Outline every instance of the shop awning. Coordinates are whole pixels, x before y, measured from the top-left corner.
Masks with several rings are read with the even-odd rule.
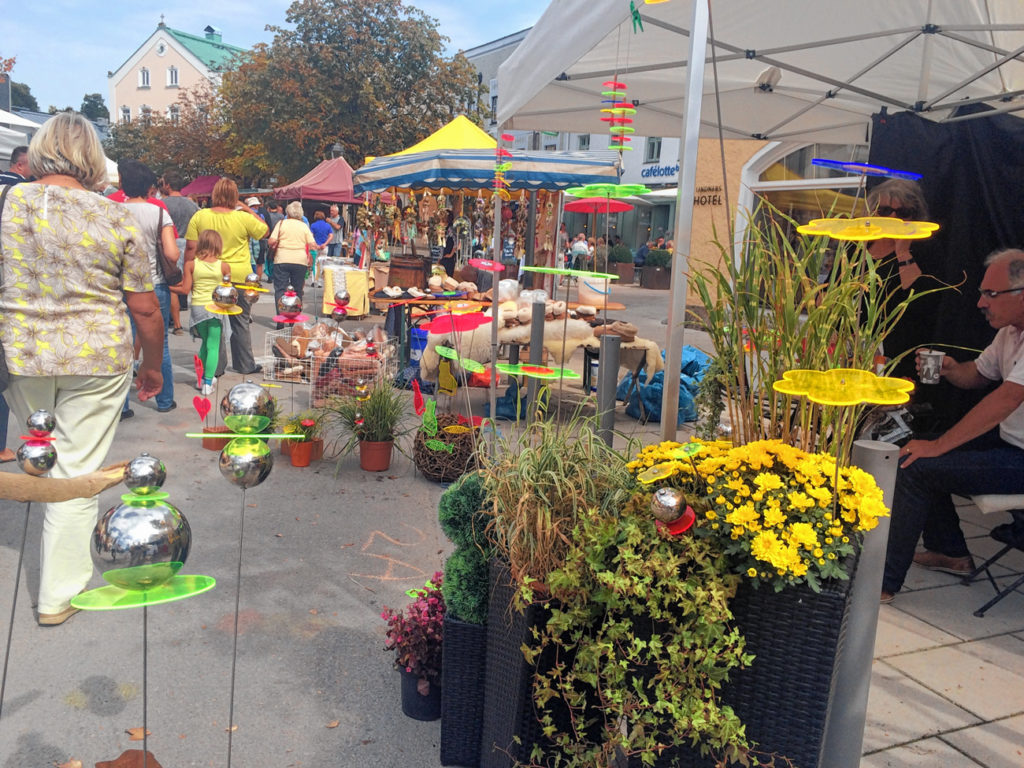
[[[494,180],[495,154],[492,150],[446,150],[378,157],[354,173],[355,194],[385,190],[391,188],[407,189],[412,188],[491,189]],[[510,169],[504,173],[510,190],[563,189],[574,186],[603,182],[616,178],[615,152],[529,152],[522,150],[511,150]]]

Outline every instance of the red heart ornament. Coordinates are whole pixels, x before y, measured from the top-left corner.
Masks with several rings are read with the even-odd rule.
[[[204,397],[196,396],[193,399],[193,403],[196,410],[200,417],[201,421],[205,421],[205,420],[211,409],[212,405],[209,399]]]

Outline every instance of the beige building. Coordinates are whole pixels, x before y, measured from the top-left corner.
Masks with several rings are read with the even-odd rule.
[[[155,31],[116,71],[108,72],[110,121],[122,123],[145,118],[149,115],[157,114],[174,119],[177,111],[176,102],[183,90],[205,82],[219,85],[221,74],[234,66],[245,49],[223,43],[220,31],[212,26],[205,27],[202,37],[166,27],[162,19]]]

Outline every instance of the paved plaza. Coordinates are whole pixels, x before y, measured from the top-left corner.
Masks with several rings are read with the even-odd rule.
[[[183,436],[201,425],[191,403],[194,394],[193,344],[187,336],[171,336],[178,410],[158,415],[152,402],[134,405],[136,417],[121,424],[110,459],[127,459],[146,449],[164,460],[169,474],[165,489],[191,522],[194,547],[183,572],[214,576],[216,588],[189,601],[148,608],[148,747],[165,768],[227,766],[233,619],[238,588],[239,622],[231,764],[241,768],[438,767],[439,723],[416,722],[401,715],[397,676],[383,647],[382,606],[404,606],[406,589],[420,585],[443,564],[450,546],[438,528],[436,509],[442,487],[421,477],[407,458],[397,453],[390,472],[373,474],[360,471],[356,456],[294,469],[280,454],[267,482],[244,493],[221,478],[215,454]],[[980,619],[971,613],[992,595],[987,581],[964,587],[954,577],[912,569],[906,590],[881,609],[862,765],[866,767],[1020,768],[1024,759],[1024,591],[1013,594]],[[76,757],[88,768],[138,745],[126,731],[143,725],[143,613],[139,609],[77,615],[60,627],[37,627],[31,603],[37,590],[41,511],[34,507],[14,625],[10,669],[0,728],[0,768],[51,768]],[[668,292],[616,287],[616,298],[629,308],[620,317],[638,325],[640,337],[664,341]],[[12,586],[25,505],[0,501],[0,572]],[[979,559],[999,546],[987,536],[992,523],[965,506],[971,551]],[[257,303],[253,337],[258,356],[271,323],[271,301]],[[623,415],[620,404],[617,427],[646,441],[658,440],[658,425],[643,425]],[[1017,552],[994,570],[1001,581],[1024,569],[1024,554]],[[304,391],[287,387],[272,392],[305,408]],[[102,494],[101,511],[116,503],[123,487]],[[6,627],[12,594],[0,594],[0,614]],[[220,384],[221,394],[243,377],[229,372]],[[16,447],[21,425],[10,425],[11,445]],[[241,583],[236,577],[243,518]],[[473,390],[475,408],[486,400],[485,390]],[[383,320],[347,320],[351,329]],[[687,331],[689,342],[701,346],[703,336]],[[582,369],[582,351],[577,351],[571,366]]]

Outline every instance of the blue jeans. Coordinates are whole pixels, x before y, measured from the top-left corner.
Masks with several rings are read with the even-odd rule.
[[[163,385],[155,400],[158,408],[168,408],[172,404],[174,396],[174,389],[172,365],[169,350],[167,329],[170,321],[170,305],[171,295],[167,284],[159,284],[154,287],[154,292],[158,299],[163,320],[164,337],[163,344],[163,354],[161,364],[161,374],[163,378]]]
[[[915,552],[918,539],[922,534],[925,549],[953,557],[967,557],[969,553],[951,495],[968,496],[976,494],[1024,494],[1024,450],[1004,442],[995,429],[942,456],[919,459],[909,466],[898,470],[893,498],[889,535],[882,589],[895,594],[902,586]]]

